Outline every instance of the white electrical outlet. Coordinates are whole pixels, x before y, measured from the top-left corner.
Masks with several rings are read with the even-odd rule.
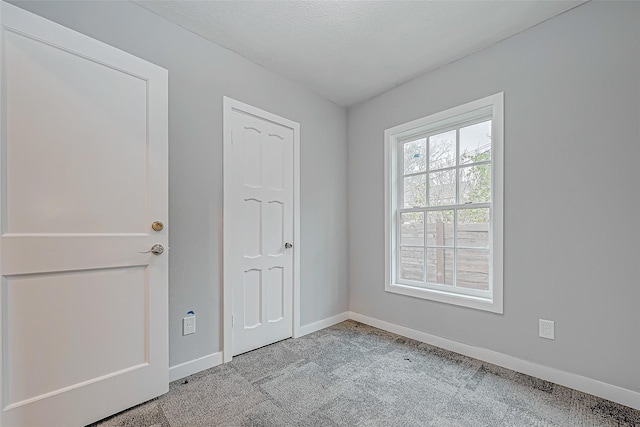
[[[183,318],[183,335],[187,335],[192,334],[196,332],[196,320],[195,315],[194,315]]]
[[[543,338],[554,340],[555,338],[555,323],[554,321],[539,319],[539,336]]]

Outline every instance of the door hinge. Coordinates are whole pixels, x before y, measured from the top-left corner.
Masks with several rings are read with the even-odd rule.
[[[231,319],[231,326],[234,327],[234,317],[232,314]]]

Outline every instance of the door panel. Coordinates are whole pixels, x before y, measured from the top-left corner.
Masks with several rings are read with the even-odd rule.
[[[2,126],[0,176],[2,231],[0,238],[2,385],[0,423],[4,426],[82,426],[158,396],[168,390],[167,253],[156,256],[146,252],[156,243],[168,248],[167,229],[152,232],[151,223],[155,220],[167,223],[167,77],[166,70],[8,4],[0,3],[3,102],[0,120]]]
[[[268,285],[267,295],[269,299],[267,302],[268,309],[267,318],[268,322],[277,322],[283,319],[285,315],[285,304],[284,297],[286,293],[286,283],[284,275],[284,267],[270,267],[267,272],[267,287]]]
[[[147,291],[147,266],[127,268],[75,271],[71,272],[21,275],[5,278],[3,289],[7,309],[5,315],[7,324],[5,342],[7,353],[4,361],[6,390],[5,401],[7,406],[113,373],[144,364],[148,361],[147,347],[145,298]],[[69,352],[73,347],[84,351]],[[26,340],[22,337],[38,337]],[[94,339],[97,332],[99,340]]]
[[[262,271],[255,269],[244,271],[244,286],[238,289],[239,294],[242,298],[242,302],[245,309],[244,310],[243,327],[246,329],[252,329],[262,325]]]
[[[264,219],[266,224],[268,224],[264,231],[265,249],[266,256],[280,256],[285,243],[284,238],[284,231],[287,226],[285,223],[285,206],[283,202],[275,200],[266,202],[265,210],[266,208]]]
[[[265,142],[264,162],[269,166],[265,171],[265,187],[275,190],[283,190],[285,165],[283,164],[285,160],[284,145],[286,145],[281,136],[274,134],[269,134]]]
[[[244,256],[250,258],[255,258],[260,256],[262,252],[262,232],[261,228],[262,206],[261,201],[255,198],[243,199],[244,223],[243,231],[244,239]]]
[[[23,35],[6,31],[4,39],[7,133],[4,146],[6,153],[6,175],[5,233],[84,233],[143,232],[147,229],[146,110],[146,82],[139,78]],[[30,122],[38,126],[25,126],[23,122],[27,113]],[[104,88],[117,89],[117,94],[109,92]],[[60,204],[61,199],[71,203]]]
[[[242,127],[243,153],[243,158],[244,184],[249,187],[256,188],[260,187],[262,183],[262,177],[261,168],[262,164],[261,159],[261,147],[262,132],[255,127]]]
[[[232,346],[235,355],[293,336],[293,260],[295,248],[284,248],[287,242],[292,243],[294,235],[293,212],[293,176],[294,130],[288,121],[279,122],[253,109],[253,113],[232,109],[225,118],[226,126],[230,127],[232,135],[230,147],[225,147],[230,153],[231,160],[225,173],[225,209],[225,281],[232,293],[233,317]]]

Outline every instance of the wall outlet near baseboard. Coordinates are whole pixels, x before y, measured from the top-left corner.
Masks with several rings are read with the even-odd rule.
[[[554,340],[555,338],[555,322],[549,320],[539,319],[539,336],[543,338]]]
[[[194,315],[183,318],[183,335],[187,335],[192,334],[196,332],[196,319],[195,315]]]

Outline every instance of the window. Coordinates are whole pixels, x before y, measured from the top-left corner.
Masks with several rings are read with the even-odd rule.
[[[495,312],[502,313],[503,150],[503,93],[495,95],[385,130],[385,193],[386,249],[385,290],[392,292]]]

